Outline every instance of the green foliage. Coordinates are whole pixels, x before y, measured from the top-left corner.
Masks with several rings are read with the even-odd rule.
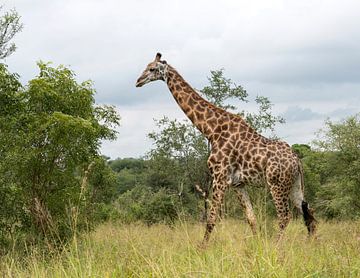
[[[108,203],[112,201],[114,197],[116,190],[116,176],[105,160],[102,158],[98,158],[94,161],[94,165],[90,170],[89,179],[89,183],[92,188],[91,195],[92,203],[96,202],[99,203]]]
[[[291,146],[292,148],[296,153],[300,159],[302,159],[307,156],[311,153],[311,147],[309,145],[303,144],[295,144]]]
[[[165,188],[174,194],[180,195],[184,209],[193,213],[198,212],[194,193],[195,189],[195,185],[198,185],[208,192],[211,180],[206,161],[209,153],[209,147],[203,136],[187,121],[181,122],[164,118],[156,122],[160,132],[154,132],[148,135],[154,142],[154,149],[148,153],[149,160],[148,167],[148,173],[146,177],[145,183],[152,188],[157,189]]]
[[[314,143],[322,153],[325,162],[321,170],[322,174],[320,177],[321,185],[320,189],[317,193],[318,206],[325,216],[331,218],[335,217],[340,218],[356,218],[360,217],[360,113],[346,119],[338,123],[334,123],[330,121],[326,121],[326,129],[321,131],[320,138]]]
[[[170,195],[164,190],[166,189],[162,189],[152,194],[151,198],[149,198],[145,204],[144,219],[147,224],[152,224],[156,223],[163,222],[167,224],[172,224],[178,219],[178,215],[179,201],[177,198],[179,196]]]
[[[204,87],[201,92],[207,100],[219,107],[234,113],[237,113],[243,117],[253,128],[259,132],[263,132],[268,130],[273,131],[276,124],[285,122],[282,117],[273,115],[271,110],[272,104],[268,98],[264,96],[256,96],[255,102],[258,106],[258,110],[256,113],[252,113],[241,110],[237,111],[237,107],[227,102],[232,101],[249,102],[249,95],[245,89],[224,76],[224,69],[210,71],[211,75],[208,79],[210,85]]]
[[[127,158],[121,159],[119,158],[115,160],[109,162],[109,165],[112,169],[113,170],[118,173],[122,171],[122,170],[129,169],[133,170],[137,172],[141,172],[144,168],[145,167],[144,162],[144,160],[140,159],[131,158]]]
[[[23,27],[23,25],[20,21],[20,17],[16,11],[15,10],[11,10],[0,17],[0,59],[3,59],[12,54],[16,49],[16,48],[15,44],[10,42],[17,33],[20,32]],[[2,7],[0,5],[0,11]]]
[[[219,69],[221,70],[216,70],[210,71],[211,75],[208,79],[209,83],[209,86],[205,86],[200,92],[212,103],[218,107],[228,110],[236,111],[236,106],[229,104],[225,104],[226,101],[230,99],[236,99],[247,102],[248,93],[246,91],[243,87],[238,85],[231,80],[224,76],[224,69]]]
[[[318,138],[314,143],[315,149],[311,149],[308,145],[293,145],[293,149],[299,156],[303,162],[305,182],[305,196],[308,202],[315,207],[317,214],[325,217],[329,219],[333,218],[344,219],[359,218],[360,214],[360,204],[359,200],[360,196],[360,144],[360,116],[357,114],[337,123],[326,121],[325,128],[319,132]]]
[[[171,120],[164,116],[161,120],[155,120],[156,125],[161,131],[160,133],[154,132],[148,134],[148,137],[154,142],[155,148],[149,152],[149,156],[163,155],[164,156],[179,159],[187,158],[191,156],[197,158],[201,158],[204,153],[208,152],[207,144],[203,137],[199,137],[201,135],[188,121],[180,122],[177,120]]]
[[[241,113],[245,118],[248,123],[256,130],[261,133],[267,131],[267,130],[274,131],[274,128],[277,123],[285,123],[285,121],[282,117],[278,116],[274,116],[271,111],[272,104],[268,98],[263,96],[257,96],[255,99],[256,104],[260,107],[258,107],[258,112],[256,113],[243,112]]]
[[[134,188],[136,186],[142,183],[144,176],[144,172],[146,172],[146,163],[143,159],[127,158],[121,159],[119,158],[109,162],[109,166],[110,166],[112,170],[116,172],[117,179],[116,182],[116,196]]]
[[[168,193],[164,188],[154,192],[148,186],[136,186],[136,187],[128,191],[120,196],[115,203],[119,212],[119,217],[122,221],[127,223],[141,220],[149,225],[157,223],[173,224],[178,217],[178,212],[180,205],[179,196]]]
[[[0,166],[0,190],[4,199],[5,208],[1,220],[5,224],[0,228],[3,237],[11,231],[16,230],[27,232],[32,230],[36,234],[44,236],[55,235],[58,239],[66,238],[71,232],[71,226],[69,222],[69,211],[86,212],[84,197],[89,194],[93,202],[109,202],[111,193],[108,189],[112,183],[111,177],[112,173],[100,158],[99,153],[100,142],[104,139],[114,139],[116,134],[112,127],[118,125],[120,119],[113,107],[105,106],[95,106],[93,96],[95,92],[90,81],[78,83],[73,72],[65,67],[52,68],[47,64],[39,63],[39,76],[29,81],[27,87],[22,87],[18,80],[18,76],[8,72],[5,66],[0,67],[1,90],[0,101],[6,113],[0,112],[0,129],[1,133],[0,146],[1,157]],[[92,167],[98,171],[96,175],[92,173]],[[86,185],[89,177],[91,187]]]
[[[174,120],[169,120],[166,116],[164,118],[156,122],[158,127],[161,131],[157,133],[155,132],[149,134],[149,138],[153,140],[155,148],[148,153],[151,162],[149,168],[154,168],[158,172],[162,172],[173,181],[169,182],[176,185],[172,186],[180,191],[180,186],[186,184],[190,191],[196,183],[203,184],[207,182],[209,173],[207,169],[206,162],[209,152],[209,147],[203,136],[187,121],[181,122]]]

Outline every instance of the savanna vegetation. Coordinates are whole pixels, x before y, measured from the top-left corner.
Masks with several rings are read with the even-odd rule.
[[[318,240],[307,240],[302,221],[293,221],[289,224],[285,238],[282,242],[276,244],[275,237],[276,232],[274,222],[260,222],[264,228],[257,236],[253,236],[248,226],[234,219],[227,219],[219,223],[210,244],[206,250],[197,249],[197,244],[202,240],[204,228],[202,224],[179,220],[174,226],[159,224],[149,226],[139,223],[127,224],[108,222],[99,226],[94,232],[84,234],[80,237],[71,241],[64,249],[50,256],[33,247],[29,256],[23,257],[13,253],[2,257],[0,268],[4,276],[9,277],[285,277],[360,277],[360,259],[359,255],[360,241],[359,237],[360,229],[359,221],[320,222]]]
[[[18,74],[10,72],[4,62],[0,64],[0,274],[11,277],[69,277],[126,277],[130,276],[191,277],[360,277],[360,219],[360,113],[337,122],[326,121],[316,140],[308,145],[296,144],[292,146],[302,160],[305,174],[306,198],[314,209],[320,222],[318,239],[308,240],[300,218],[291,223],[282,242],[276,244],[274,218],[275,212],[270,196],[265,188],[251,188],[250,193],[261,228],[257,236],[252,236],[246,224],[236,197],[229,191],[221,211],[221,221],[208,250],[201,251],[196,247],[203,234],[203,224],[208,208],[207,198],[211,193],[211,178],[205,164],[210,148],[206,140],[189,122],[165,117],[155,120],[157,129],[147,135],[153,142],[153,148],[141,158],[120,158],[112,160],[102,155],[99,150],[102,140],[116,139],[116,128],[120,123],[120,117],[114,107],[107,105],[97,105],[94,98],[95,90],[91,81],[79,82],[71,69],[63,66],[54,67],[48,63],[38,62],[38,75],[23,85]],[[200,90],[201,94],[216,105],[243,116],[258,131],[274,137],[274,126],[285,121],[272,113],[272,101],[261,95],[252,100],[245,89],[226,77],[223,69],[210,72],[209,84]],[[0,20],[0,60],[11,55],[17,47],[10,41],[22,28],[19,15],[14,10],[4,14]],[[255,102],[259,110],[253,113],[236,109],[251,101]]]

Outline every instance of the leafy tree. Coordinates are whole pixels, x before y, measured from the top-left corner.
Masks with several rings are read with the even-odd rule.
[[[244,102],[249,102],[249,96],[246,90],[242,86],[238,85],[224,76],[224,69],[210,71],[211,75],[208,79],[209,85],[204,87],[200,92],[204,95],[204,97],[217,106],[231,112],[236,113],[244,117],[251,126],[260,133],[268,130],[272,131],[277,123],[284,123],[284,119],[279,116],[274,116],[271,111],[272,104],[268,98],[264,96],[256,96],[255,102],[258,106],[258,113],[252,113],[242,110],[237,110],[237,106],[227,103],[232,100]]]
[[[285,120],[280,116],[274,116],[271,111],[272,104],[268,98],[263,96],[256,96],[255,101],[258,106],[258,112],[256,113],[242,112],[239,114],[243,115],[246,120],[254,129],[260,133],[267,131],[274,131],[275,124],[281,123],[285,123]]]
[[[118,158],[109,162],[109,165],[114,171],[119,173],[121,171],[125,169],[132,170],[139,172],[140,172],[144,169],[145,165],[145,163],[143,159],[129,158],[124,158],[122,159]]]
[[[356,218],[360,217],[360,114],[356,114],[338,123],[335,123],[328,120],[325,124],[326,128],[320,132],[318,140],[314,142],[318,150],[322,152],[323,160],[320,179],[321,185],[320,189],[317,193],[317,200],[318,206],[325,216],[329,218],[337,217],[338,218]]]
[[[148,153],[149,160],[148,167],[147,180],[145,180],[145,184],[157,189],[165,188],[182,197],[182,204],[190,210],[194,210],[194,196],[195,186],[202,188],[207,196],[209,193],[208,188],[210,187],[211,181],[210,175],[206,163],[209,151],[209,147],[204,137],[187,121],[182,122],[165,117],[156,121],[156,123],[161,132],[153,132],[148,135],[153,141],[155,148]]]
[[[109,187],[112,181],[99,153],[100,142],[104,139],[114,139],[117,133],[111,128],[117,126],[120,119],[114,108],[109,106],[96,106],[93,98],[95,91],[92,87],[92,83],[88,81],[80,83],[76,81],[74,72],[63,66],[52,68],[47,64],[39,63],[40,74],[30,81],[26,87],[21,87],[17,75],[11,74],[2,66],[0,79],[4,80],[6,85],[1,85],[0,99],[2,106],[7,113],[0,113],[0,129],[1,133],[0,146],[1,157],[0,166],[0,189],[8,194],[3,197],[7,203],[15,202],[17,208],[22,207],[12,216],[12,210],[6,211],[1,220],[8,223],[11,230],[15,226],[24,231],[32,230],[43,235],[53,235],[60,238],[64,238],[72,232],[69,219],[74,211],[86,214],[85,207],[88,203],[87,195],[97,202],[105,202],[110,200],[104,187]],[[101,173],[95,174],[91,172],[95,169]],[[13,218],[17,218],[12,221],[8,220]],[[82,209],[78,210],[79,205]]]
[[[131,158],[127,158],[121,159],[119,158],[109,162],[109,166],[110,166],[112,170],[116,172],[116,196],[118,196],[140,184],[142,184],[144,173],[146,170],[146,162],[142,159]]]
[[[294,144],[293,146],[292,144],[292,149],[297,153],[298,157],[302,159],[308,155],[311,151],[311,147],[309,145],[303,144]]]
[[[23,107],[21,100],[21,96],[19,93],[22,87],[18,79],[18,75],[9,73],[6,66],[4,64],[0,64],[0,147],[0,169],[4,169],[8,162],[5,158],[9,148],[14,146],[14,142],[19,139],[20,135],[16,131],[16,119]],[[8,237],[13,238],[15,235],[15,231],[22,222],[26,221],[23,214],[19,213],[23,208],[24,197],[17,186],[10,178],[12,174],[11,172],[2,170],[0,176],[0,201],[1,205],[0,216],[0,246],[4,246]]]
[[[215,70],[211,71],[210,70],[211,76],[207,78],[209,82],[209,85],[204,87],[201,92],[209,101],[218,107],[225,109],[225,110],[236,111],[236,106],[226,103],[227,100],[236,99],[242,101],[247,102],[248,93],[246,91],[243,87],[238,85],[231,80],[224,76],[224,69],[219,70]]]
[[[89,166],[86,184],[82,183],[82,187],[87,186],[83,197],[85,202],[84,209],[84,215],[87,224],[102,222],[109,219],[115,215],[116,213],[112,205],[113,201],[117,198],[118,194],[117,181],[117,175],[111,168],[106,160],[102,157],[96,157]],[[91,217],[90,222],[87,218]]]
[[[12,11],[7,12],[2,16],[0,18],[0,59],[3,59],[12,54],[16,49],[15,43],[11,43],[11,41],[15,35],[19,32],[20,32],[23,27],[23,25],[20,21],[20,17],[16,11],[14,10],[10,10]],[[0,11],[2,9],[1,5],[0,7]]]

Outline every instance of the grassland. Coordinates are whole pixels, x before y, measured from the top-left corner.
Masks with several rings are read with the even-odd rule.
[[[252,236],[249,228],[242,220],[226,220],[219,223],[207,249],[201,250],[197,248],[205,230],[202,224],[180,221],[173,227],[162,225],[147,226],[140,224],[127,225],[108,223],[101,226],[95,231],[75,239],[61,252],[51,257],[46,253],[33,249],[23,258],[14,253],[1,257],[0,268],[3,277],[360,277],[360,222],[319,223],[318,239],[309,240],[306,235],[305,228],[301,221],[292,221],[287,230],[286,235],[280,243],[276,243],[275,223],[265,223],[261,232],[257,236]]]

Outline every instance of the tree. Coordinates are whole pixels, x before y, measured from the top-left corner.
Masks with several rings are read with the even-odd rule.
[[[69,221],[74,210],[82,213],[82,218],[86,218],[87,207],[92,200],[99,202],[111,200],[104,195],[106,190],[101,187],[110,184],[111,177],[106,172],[106,168],[99,153],[100,142],[104,139],[115,139],[116,133],[113,128],[119,124],[120,117],[112,106],[97,106],[94,102],[94,90],[90,81],[80,83],[76,81],[74,72],[63,66],[55,68],[43,63],[39,63],[40,74],[29,82],[27,86],[23,87],[19,83],[17,75],[9,73],[3,66],[0,71],[0,79],[5,82],[0,85],[0,101],[6,113],[0,112],[0,129],[1,133],[0,146],[1,157],[0,166],[0,189],[8,195],[2,196],[9,205],[14,202],[19,210],[12,216],[12,210],[6,211],[2,219],[12,230],[15,224],[21,230],[26,231],[33,229],[36,233],[46,236],[53,235],[60,238],[65,238],[72,233]],[[92,172],[95,168],[98,172],[96,177]],[[11,223],[7,220],[15,218]],[[74,209],[82,206],[81,210]],[[85,198],[88,194],[92,198]],[[98,195],[102,191],[102,197]]]
[[[144,174],[143,174],[146,170],[146,163],[143,159],[127,158],[121,159],[119,158],[109,162],[109,165],[114,172],[116,172],[117,178],[117,188],[116,192],[117,196],[124,193],[129,190],[133,189],[136,186],[142,183]]]
[[[218,107],[225,109],[225,110],[236,111],[236,106],[229,104],[224,103],[230,99],[236,99],[242,101],[247,102],[248,93],[246,91],[243,87],[238,85],[231,80],[224,76],[224,69],[219,70],[215,70],[211,71],[210,70],[211,76],[207,78],[209,82],[209,85],[204,87],[200,92],[212,103]]]
[[[243,102],[249,102],[249,96],[246,90],[242,86],[238,85],[224,76],[224,69],[219,70],[210,71],[211,75],[208,79],[209,83],[209,86],[205,86],[200,92],[212,103],[221,108],[240,115],[245,118],[248,123],[256,130],[260,133],[268,130],[272,131],[277,123],[283,123],[285,122],[283,118],[279,116],[274,116],[271,111],[272,104],[268,98],[264,96],[256,96],[255,102],[258,106],[258,113],[252,113],[242,110],[237,110],[237,106],[227,103],[232,100]]]
[[[23,25],[20,21],[20,17],[16,11],[14,10],[10,10],[10,11],[5,13],[4,15],[0,17],[0,59],[3,59],[10,55],[16,50],[16,46],[15,43],[11,43],[11,41],[16,34],[22,30],[23,26]],[[1,5],[0,7],[0,11],[2,9]]]
[[[360,217],[360,113],[349,117],[338,123],[334,123],[329,120],[325,122],[326,128],[320,131],[319,138],[314,142],[319,152],[322,152],[323,161],[322,166],[320,180],[321,185],[316,197],[318,206],[325,216],[329,218],[356,218]]]

